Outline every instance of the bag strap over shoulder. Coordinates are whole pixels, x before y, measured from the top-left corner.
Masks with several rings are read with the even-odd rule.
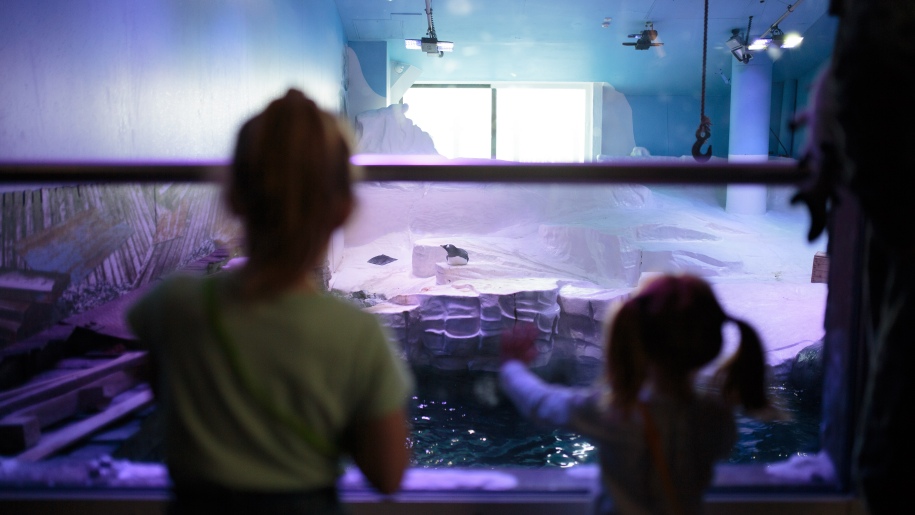
[[[644,431],[647,445],[652,455],[652,459],[659,474],[672,511],[672,515],[681,515],[684,513],[674,486],[667,461],[662,450],[660,434],[653,417],[646,403],[640,401],[637,405],[641,413],[644,426]]]
[[[224,351],[230,366],[243,387],[255,401],[264,412],[291,430],[309,445],[323,455],[330,457],[338,456],[338,451],[335,446],[309,427],[300,419],[291,413],[284,410],[270,399],[268,394],[261,388],[257,384],[245,368],[239,352],[224,327],[222,319],[217,303],[214,278],[210,277],[204,280],[204,296],[205,308],[209,325],[217,341]]]

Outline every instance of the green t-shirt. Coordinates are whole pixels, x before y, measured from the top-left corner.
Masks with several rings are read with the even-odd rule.
[[[322,294],[289,293],[269,302],[247,303],[232,294],[238,278],[226,271],[211,277],[222,325],[252,385],[245,382],[232,367],[224,346],[217,341],[206,313],[203,278],[177,274],[156,285],[129,310],[126,317],[134,333],[148,349],[159,370],[159,405],[166,418],[165,453],[171,479],[178,486],[214,485],[260,491],[295,491],[333,486],[339,474],[341,454],[327,455],[266,411],[253,386],[278,409],[336,447],[341,434],[355,422],[380,417],[405,406],[412,387],[412,378],[377,318],[344,301]]]

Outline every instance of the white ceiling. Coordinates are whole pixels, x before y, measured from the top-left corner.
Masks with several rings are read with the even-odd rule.
[[[404,48],[402,39],[423,37],[427,31],[426,0],[335,0],[349,41],[388,41],[389,58],[414,65],[423,71],[417,82],[578,81],[608,82],[626,94],[697,94],[701,90],[706,0],[431,0],[435,29],[439,39],[455,42],[455,51],[440,58]],[[709,7],[706,55],[706,90],[708,95],[726,93],[727,86],[719,75],[730,76],[733,59],[724,44],[735,27],[745,31],[752,15],[751,36],[760,34],[786,14],[778,26],[785,32],[797,31],[806,37],[802,46],[778,56],[773,69],[774,81],[803,77],[820,66],[831,53],[837,20],[828,13],[829,0],[708,0]],[[641,51],[621,43],[634,40],[628,36],[639,32],[651,21],[663,46]],[[613,18],[608,28],[600,26],[606,17]]]

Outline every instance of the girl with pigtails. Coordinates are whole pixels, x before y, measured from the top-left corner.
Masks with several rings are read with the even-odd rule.
[[[735,411],[741,409],[754,416],[769,419],[781,416],[767,398],[763,349],[757,331],[745,321],[735,319],[724,312],[708,282],[698,277],[685,274],[668,274],[652,279],[610,313],[605,326],[606,375],[598,386],[579,388],[548,384],[526,366],[536,357],[536,330],[526,325],[502,335],[500,385],[520,413],[535,422],[566,428],[591,439],[599,451],[602,487],[593,507],[596,514],[652,514],[693,515],[703,513],[705,492],[712,482],[716,462],[727,459],[737,439]],[[741,337],[737,348],[730,357],[723,357],[723,326],[735,322]],[[713,368],[709,385],[699,386],[699,371],[708,367]]]

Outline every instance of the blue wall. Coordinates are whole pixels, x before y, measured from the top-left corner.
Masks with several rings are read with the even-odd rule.
[[[328,110],[344,109],[343,55],[346,42],[334,0],[223,0],[218,2],[195,0],[3,0],[0,9],[0,60],[3,78],[0,82],[0,160],[118,159],[195,160],[228,158],[239,123],[290,87],[301,88]]]
[[[695,134],[700,121],[701,99],[683,95],[626,95],[632,110],[635,145],[647,148],[652,156],[690,156],[693,144],[696,140]],[[705,113],[712,121],[710,142],[714,156],[727,158],[728,154],[730,103],[730,96],[706,98]],[[701,148],[704,153],[707,148],[707,144]]]
[[[347,45],[334,0],[225,0],[218,2],[199,0],[3,0],[0,21],[0,62],[4,76],[0,83],[0,160],[91,159],[206,160],[227,158],[239,123],[290,86],[302,88],[328,110],[345,110],[344,49]],[[699,120],[700,99],[687,96],[626,94],[632,108],[636,145],[645,147],[654,155],[689,155]],[[353,43],[372,89],[383,96],[386,86],[387,60],[383,43]],[[713,120],[711,145],[715,156],[728,155],[729,96],[706,98],[706,114]],[[809,80],[798,82],[797,105],[804,106]]]
[[[389,79],[388,75],[389,71],[387,49],[387,43],[383,41],[378,41],[374,42],[350,42],[349,45],[358,57],[363,76],[367,84],[374,93],[382,97],[387,98],[388,85]]]

